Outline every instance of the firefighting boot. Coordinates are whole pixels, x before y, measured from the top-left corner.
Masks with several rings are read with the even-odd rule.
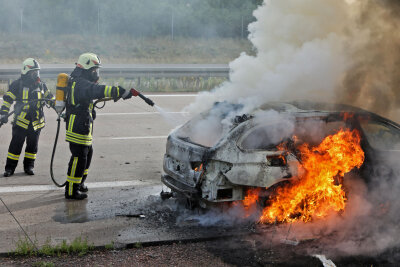
[[[13,175],[14,174],[14,170],[8,169],[6,169],[3,175],[5,176],[3,177],[9,177]]]
[[[35,169],[31,166],[26,167],[24,168],[24,172],[29,175],[34,175],[34,171],[32,170]]]
[[[88,192],[88,188],[87,187],[84,183],[87,177],[85,174],[82,178],[82,180],[78,187],[78,189],[80,192],[84,192],[84,193]]]
[[[79,184],[67,182],[66,186],[65,187],[65,198],[67,199],[82,200],[86,198],[87,198],[87,194],[83,193],[80,193],[78,189]]]

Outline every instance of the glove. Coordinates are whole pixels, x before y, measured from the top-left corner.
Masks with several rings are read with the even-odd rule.
[[[0,115],[0,123],[4,124],[8,122],[8,114],[4,114]]]
[[[120,92],[119,90],[120,95],[124,100],[129,99],[132,97],[132,94],[130,90],[127,90],[123,88],[120,85],[119,88]]]
[[[53,100],[48,101],[48,105],[52,108],[54,109],[55,107],[55,100],[51,99]]]
[[[120,99],[118,98],[123,98],[124,100],[128,99],[132,97],[130,90],[127,90],[120,86],[116,87],[113,86],[111,92],[111,96],[114,100],[114,102],[118,101]]]

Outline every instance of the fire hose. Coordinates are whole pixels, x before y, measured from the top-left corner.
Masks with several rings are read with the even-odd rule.
[[[57,124],[57,128],[56,135],[53,147],[50,166],[50,172],[51,178],[54,184],[58,187],[63,187],[66,185],[66,181],[62,184],[57,183],[57,182],[54,177],[53,168],[53,164],[59,135],[61,118],[65,118],[64,112],[63,114],[64,107],[60,108],[57,109],[57,101],[56,104],[56,112],[58,113]],[[120,98],[116,99],[112,98],[102,98],[104,99],[99,99],[95,101],[93,105],[93,109],[98,108],[96,109],[100,109],[104,108],[106,102],[109,101],[114,100],[115,102],[119,100]],[[154,106],[154,102],[150,99],[146,97],[139,92],[133,88],[129,91],[131,91],[132,96],[138,96],[145,101],[148,105],[153,106]],[[62,94],[62,98],[59,97],[60,91],[59,93],[60,88],[57,84],[57,95],[56,99],[62,99],[64,98],[64,94]],[[103,102],[103,106],[101,107],[97,106],[97,104]]]

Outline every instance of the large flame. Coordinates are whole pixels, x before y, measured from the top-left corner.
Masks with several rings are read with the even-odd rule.
[[[346,196],[341,183],[343,176],[354,168],[359,168],[362,164],[364,160],[364,153],[360,145],[360,133],[356,130],[339,130],[336,134],[328,136],[324,139],[320,145],[313,147],[305,143],[298,147],[301,156],[301,163],[298,167],[302,169],[302,175],[299,175],[290,186],[278,188],[276,192],[269,202],[269,205],[264,209],[260,218],[260,222],[264,223],[283,222],[292,222],[300,220],[307,222],[317,218],[321,218],[327,216],[329,212],[334,211],[338,212],[344,210],[346,203]],[[251,199],[248,195],[246,199]]]

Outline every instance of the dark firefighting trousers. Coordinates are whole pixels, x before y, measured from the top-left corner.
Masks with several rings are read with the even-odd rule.
[[[69,196],[73,194],[73,188],[85,181],[87,176],[91,161],[93,152],[92,146],[87,146],[71,143],[69,145],[71,153],[72,154],[69,162],[67,176],[67,183],[69,183],[68,192]]]
[[[18,163],[19,158],[24,144],[26,139],[26,146],[24,159],[23,164],[25,169],[31,167],[33,168],[36,157],[38,150],[38,144],[40,133],[40,129],[35,132],[31,124],[30,123],[28,129],[24,129],[16,125],[13,125],[12,130],[12,139],[10,143],[6,163],[5,169],[14,171]]]

